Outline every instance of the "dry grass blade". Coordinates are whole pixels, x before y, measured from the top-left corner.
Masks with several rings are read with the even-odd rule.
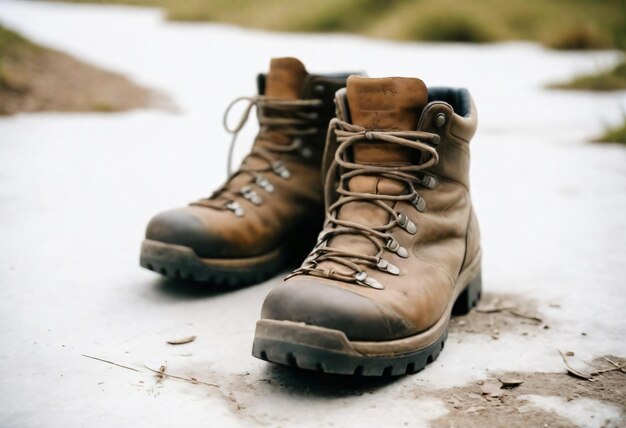
[[[541,323],[543,320],[539,317],[535,315],[533,315],[525,314],[514,309],[509,309],[509,313],[515,316],[523,318]]]
[[[180,339],[173,340],[169,340],[165,343],[167,343],[171,345],[180,345],[189,343],[194,342],[197,336],[190,336]]]
[[[144,366],[145,368],[154,373],[159,377],[163,377],[180,380],[188,382],[194,384],[203,384],[208,386],[215,387],[219,388],[220,386],[216,384],[209,383],[197,380],[196,378],[188,378],[180,376],[169,374],[164,371],[164,367],[165,366],[161,366],[163,371],[159,370],[155,370],[145,365]]]
[[[130,370],[137,372],[140,372],[137,369],[119,364],[111,361],[96,357],[83,354],[81,354],[82,356],[112,365]]]
[[[602,358],[614,366],[604,369],[600,369],[595,371],[591,373],[590,372],[591,376],[597,376],[604,373],[615,371],[621,371],[622,373],[626,373],[626,367],[624,367],[624,364],[617,363],[613,361],[606,357]]]
[[[561,351],[557,349],[561,356],[566,366],[569,373],[575,376],[592,382],[594,381],[591,376],[583,373],[577,370],[570,365],[564,353]]]
[[[491,313],[502,312],[514,308],[511,304],[501,303],[500,299],[496,299],[492,301],[483,305],[480,305],[475,308],[476,312],[483,313]]]
[[[619,370],[622,372],[626,373],[626,370],[623,364],[619,364],[606,357],[603,357],[605,360],[614,366],[615,370]]]
[[[609,372],[616,371],[620,370],[620,371],[624,372],[624,369],[621,367],[612,367],[610,368],[597,370],[589,374],[592,376],[597,376],[604,373]]]

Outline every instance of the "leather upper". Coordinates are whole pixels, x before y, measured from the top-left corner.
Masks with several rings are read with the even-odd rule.
[[[294,241],[313,242],[323,222],[323,202],[320,164],[326,133],[326,126],[334,113],[333,94],[345,85],[346,75],[325,76],[308,74],[299,61],[294,58],[273,59],[269,74],[259,76],[259,94],[290,100],[296,98],[322,100],[316,133],[302,138],[302,146],[308,152],[298,151],[274,154],[290,172],[290,177],[285,178],[271,171],[262,174],[271,184],[274,189],[271,193],[257,186],[248,174],[234,174],[224,187],[234,193],[246,185],[251,185],[264,202],[258,206],[237,193],[236,201],[246,214],[239,217],[229,210],[213,208],[203,199],[188,206],[160,213],[151,219],[146,230],[146,239],[190,247],[199,256],[205,258],[241,258],[257,256]],[[257,137],[255,146],[263,147],[269,144],[289,144],[293,142],[280,133],[265,132],[263,138]],[[265,160],[249,157],[243,160],[251,165]]]
[[[453,106],[444,101],[432,100],[422,109],[417,129],[439,135],[440,141],[436,148],[440,162],[424,172],[436,179],[435,188],[419,187],[418,192],[427,205],[422,213],[408,201],[392,202],[391,209],[407,216],[418,228],[414,236],[398,225],[389,231],[399,245],[409,250],[407,259],[391,251],[384,251],[384,259],[398,267],[401,273],[395,276],[371,266],[364,266],[362,270],[385,286],[380,290],[350,282],[302,274],[291,277],[269,294],[263,306],[262,318],[303,322],[344,331],[350,340],[367,340],[376,341],[397,339],[420,333],[432,326],[445,314],[446,309],[455,295],[455,284],[463,268],[480,257],[480,238],[478,224],[472,209],[469,191],[469,142],[476,129],[476,109],[470,98],[467,112],[462,116],[454,112]],[[368,225],[385,225],[389,220],[389,214],[381,208],[364,201],[348,202],[341,207],[338,218]],[[402,194],[405,186],[396,180],[374,175],[353,177],[349,184],[351,191],[382,194]],[[374,255],[373,245],[361,235],[337,235],[327,244],[331,247]],[[337,95],[339,119],[355,116],[348,105],[345,90]],[[373,142],[370,152],[385,147],[380,156],[381,160],[389,157],[389,144]],[[323,261],[322,268],[339,270],[343,267],[330,261]],[[372,158],[367,158],[368,163],[377,164]],[[308,306],[300,302],[308,299]]]

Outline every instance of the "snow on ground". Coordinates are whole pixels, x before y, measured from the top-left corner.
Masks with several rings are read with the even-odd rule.
[[[0,20],[34,40],[119,72],[172,96],[180,112],[140,111],[123,114],[35,114],[0,119],[0,424],[4,426],[167,426],[171,424],[229,426],[258,423],[305,426],[371,424],[422,426],[447,412],[441,400],[418,400],[403,392],[413,388],[443,388],[467,383],[498,371],[563,371],[556,347],[576,351],[577,357],[590,359],[604,354],[626,355],[626,298],[624,276],[626,253],[626,150],[619,146],[590,144],[585,141],[621,119],[626,103],[626,94],[594,94],[543,90],[543,84],[614,63],[618,56],[613,52],[560,53],[522,42],[481,46],[398,43],[350,36],[274,34],[219,25],[167,23],[158,10],[2,0],[0,4]],[[419,76],[429,85],[467,86],[474,95],[480,114],[479,132],[472,144],[473,194],[483,232],[485,289],[498,293],[514,293],[537,300],[550,329],[534,336],[501,333],[500,341],[485,335],[455,333],[440,358],[423,372],[375,387],[374,393],[354,396],[321,392],[307,386],[285,389],[275,385],[298,381],[299,372],[275,368],[250,356],[254,327],[263,297],[280,279],[233,292],[192,292],[138,267],[138,253],[144,227],[153,214],[208,194],[224,177],[228,137],[221,128],[221,111],[234,96],[254,94],[256,73],[266,69],[270,56],[298,55],[312,71],[365,70],[372,76]],[[156,384],[150,374],[133,372],[82,357],[84,353],[135,367],[157,368],[167,360],[168,372],[222,385],[220,389],[170,380]],[[165,344],[165,340],[197,334],[196,342],[177,348]],[[535,400],[552,409],[563,408],[563,402]],[[620,417],[600,405],[599,416]],[[584,415],[596,408],[583,402]]]

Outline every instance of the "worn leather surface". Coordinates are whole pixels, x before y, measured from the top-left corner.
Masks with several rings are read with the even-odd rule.
[[[271,61],[269,73],[264,78],[264,95],[282,99],[321,99],[323,104],[319,120],[319,130],[315,135],[304,137],[304,143],[310,150],[310,156],[306,158],[295,152],[277,156],[291,173],[291,178],[284,179],[271,171],[263,174],[274,187],[273,194],[255,186],[255,191],[265,200],[258,207],[243,197],[236,199],[246,214],[242,217],[238,217],[228,210],[219,210],[203,205],[201,200],[189,206],[160,213],[149,222],[145,238],[167,243],[188,246],[200,257],[211,258],[241,258],[257,256],[285,245],[297,244],[310,238],[312,242],[322,226],[323,218],[323,193],[321,181],[320,164],[328,122],[334,113],[333,97],[336,90],[345,86],[345,78],[340,77],[308,74],[300,61],[294,58],[276,58]],[[265,132],[262,137],[255,140],[255,145],[278,144],[290,144],[283,134]],[[241,174],[229,180],[228,188],[239,189],[253,180],[248,174]],[[257,158],[247,158],[244,162],[266,162]]]
[[[396,339],[420,333],[432,326],[442,317],[455,293],[456,280],[463,268],[480,256],[480,243],[478,223],[472,209],[469,191],[469,142],[476,129],[476,111],[472,102],[470,113],[464,117],[457,115],[450,104],[434,100],[429,103],[421,82],[417,79],[381,79],[349,78],[345,100],[339,99],[340,110],[347,108],[353,123],[366,127],[383,125],[396,129],[408,126],[438,134],[441,138],[437,151],[440,157],[439,163],[425,172],[437,178],[438,183],[434,189],[418,188],[419,193],[426,201],[427,209],[421,213],[409,202],[393,202],[393,210],[405,214],[418,228],[414,236],[396,225],[390,233],[410,254],[406,259],[386,250],[383,258],[400,268],[400,274],[395,276],[371,267],[364,267],[365,272],[385,286],[380,290],[337,280],[306,275],[296,275],[273,289],[266,299],[262,311],[263,318],[299,321],[344,331],[350,340],[379,341]],[[358,142],[360,148],[354,151],[355,162],[377,165],[378,161],[389,165],[419,162],[421,154],[394,147],[388,143]],[[354,201],[342,206],[337,217],[370,226],[385,225],[389,220],[389,213],[367,201]],[[406,185],[396,180],[374,175],[352,177],[348,185],[352,191],[393,195],[403,194]],[[376,253],[374,245],[361,235],[338,235],[329,242],[331,247],[372,255]],[[364,89],[367,96],[365,112],[362,101],[350,99]],[[445,124],[440,128],[434,124],[438,113],[446,116]],[[339,270],[346,267],[324,260],[325,268]],[[300,309],[286,311],[284,307]]]

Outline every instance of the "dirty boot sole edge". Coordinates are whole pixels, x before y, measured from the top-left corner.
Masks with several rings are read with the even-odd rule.
[[[260,256],[246,258],[228,259],[217,259],[201,258],[189,247],[146,239],[142,242],[140,260],[140,265],[145,268],[168,277],[185,280],[210,283],[217,285],[229,285],[234,286],[251,284],[260,282],[279,273],[286,265],[288,260],[288,251],[284,248],[278,248]]]
[[[290,321],[270,320],[261,320],[257,322],[252,355],[265,361],[332,374],[364,376],[394,376],[416,373],[435,360],[443,348],[447,338],[450,315],[468,313],[481,296],[482,284],[478,261],[476,270],[468,269],[474,276],[461,291],[448,307],[444,316],[433,326],[426,331],[407,338],[382,342],[370,342],[350,341],[342,331]]]

